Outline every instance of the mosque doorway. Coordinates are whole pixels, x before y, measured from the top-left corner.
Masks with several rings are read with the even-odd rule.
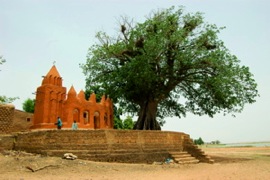
[[[100,116],[99,112],[96,111],[94,114],[94,129],[99,129],[100,127]]]
[[[88,111],[84,111],[83,115],[84,121],[85,126],[86,125],[89,124],[89,112]]]
[[[79,110],[78,109],[74,109],[73,112],[73,121],[71,122],[75,121],[79,123]]]

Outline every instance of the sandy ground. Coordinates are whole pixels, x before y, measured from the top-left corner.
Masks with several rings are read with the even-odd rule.
[[[72,180],[76,179],[89,180],[139,180],[143,179],[152,180],[199,180],[266,180],[270,179],[270,147],[266,147],[256,148],[252,147],[246,148],[241,147],[237,148],[215,148],[203,147],[203,150],[215,160],[214,164],[201,163],[186,165],[181,165],[172,163],[168,164],[134,164],[112,163],[95,162],[78,159],[74,160],[67,160],[57,157],[43,157],[38,155],[34,155],[21,152],[3,152],[0,156],[0,180],[26,180],[43,179]]]

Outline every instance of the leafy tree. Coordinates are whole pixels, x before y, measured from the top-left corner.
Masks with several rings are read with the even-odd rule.
[[[217,145],[221,143],[219,140],[214,140],[216,141],[211,141],[211,144],[217,144]]]
[[[92,93],[95,93],[96,97],[96,99],[99,103],[102,97],[105,92],[106,91],[101,88],[103,87],[97,86],[90,86],[92,87],[87,87],[87,89],[85,91],[85,98],[88,99],[89,99]]]
[[[81,66],[86,76],[86,87],[99,86],[103,88],[108,95],[126,112],[130,112],[137,113],[138,119],[133,129],[145,129],[160,130],[160,121],[169,116],[176,116],[180,118],[188,112],[198,115],[208,115],[211,117],[217,113],[223,112],[225,114],[238,112],[242,111],[246,103],[254,103],[255,99],[258,95],[257,89],[257,85],[248,67],[240,65],[240,60],[227,49],[222,41],[218,37],[218,32],[224,28],[219,28],[215,25],[205,23],[201,13],[185,13],[182,7],[178,8],[172,7],[171,8],[154,12],[142,23],[133,24],[127,18],[123,18],[119,30],[119,34],[115,37],[111,37],[104,32],[98,32],[96,36],[100,42],[92,46],[89,51],[86,63]]]
[[[194,144],[199,145],[203,145],[204,143],[204,142],[200,136],[199,138],[194,140]]]
[[[134,123],[131,117],[129,115],[123,122],[123,129],[133,129],[134,125]]]
[[[134,122],[130,116],[127,116],[126,119],[123,120],[123,122],[120,118],[116,118],[115,116],[114,121],[114,129],[133,129],[134,125]]]
[[[0,104],[2,104],[11,103],[17,99],[20,99],[17,97],[12,97],[0,96]]]
[[[123,129],[123,123],[121,119],[116,117],[114,117],[114,129]]]
[[[25,112],[34,113],[35,103],[35,99],[31,99],[30,98],[26,99],[23,103],[23,109]]]

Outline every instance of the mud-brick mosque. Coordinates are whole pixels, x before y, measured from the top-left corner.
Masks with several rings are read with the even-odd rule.
[[[45,77],[44,75],[41,85],[37,89],[36,94],[35,111],[33,119],[33,125],[30,129],[49,129],[56,128],[55,123],[58,117],[62,118],[63,125],[62,129],[70,129],[72,125],[73,121],[76,121],[80,129],[113,129],[113,105],[111,99],[103,96],[100,102],[96,102],[96,96],[93,92],[88,100],[85,99],[85,94],[82,90],[77,94],[73,86],[72,85],[67,94],[67,88],[62,86],[62,82],[63,80],[54,64],[49,71]]]

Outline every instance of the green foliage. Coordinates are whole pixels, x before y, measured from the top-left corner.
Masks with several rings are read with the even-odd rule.
[[[12,97],[0,96],[0,104],[4,104],[11,103],[17,99],[19,99],[19,97]]]
[[[31,99],[30,98],[26,99],[23,103],[23,109],[25,112],[34,113],[35,103],[35,99]]]
[[[199,138],[194,140],[194,144],[199,145],[203,145],[204,143],[204,142],[200,136]]]
[[[127,116],[125,120],[124,118],[123,122],[122,120],[118,118],[114,118],[114,129],[133,129],[134,125],[134,122],[130,116]]]
[[[90,89],[94,86],[102,87],[107,94],[126,112],[137,114],[140,112],[138,120],[145,121],[149,118],[153,121],[162,121],[165,117],[172,116],[183,117],[188,112],[198,115],[207,115],[211,117],[217,113],[231,114],[242,111],[246,103],[254,103],[255,99],[258,95],[257,89],[257,85],[248,67],[240,65],[239,59],[229,51],[218,37],[218,32],[224,28],[219,28],[215,25],[205,23],[201,13],[184,13],[183,8],[172,8],[154,12],[142,23],[133,24],[129,22],[127,18],[123,18],[118,35],[111,37],[104,32],[99,32],[96,36],[101,42],[90,47],[87,58],[87,62],[81,66],[86,77],[86,88]],[[146,107],[150,104],[157,104],[157,107]]]
[[[211,144],[215,144],[219,145],[221,142],[218,140],[214,140],[216,141],[211,141]]]
[[[133,129],[134,125],[134,122],[130,116],[128,116],[123,122],[123,129]]]
[[[114,117],[114,129],[123,129],[123,124],[122,120],[116,117]]]
[[[104,89],[103,90],[101,86],[88,86],[85,91],[85,98],[88,99],[89,99],[92,93],[95,93],[96,97],[96,101],[99,102],[100,102],[101,99],[105,92]]]

